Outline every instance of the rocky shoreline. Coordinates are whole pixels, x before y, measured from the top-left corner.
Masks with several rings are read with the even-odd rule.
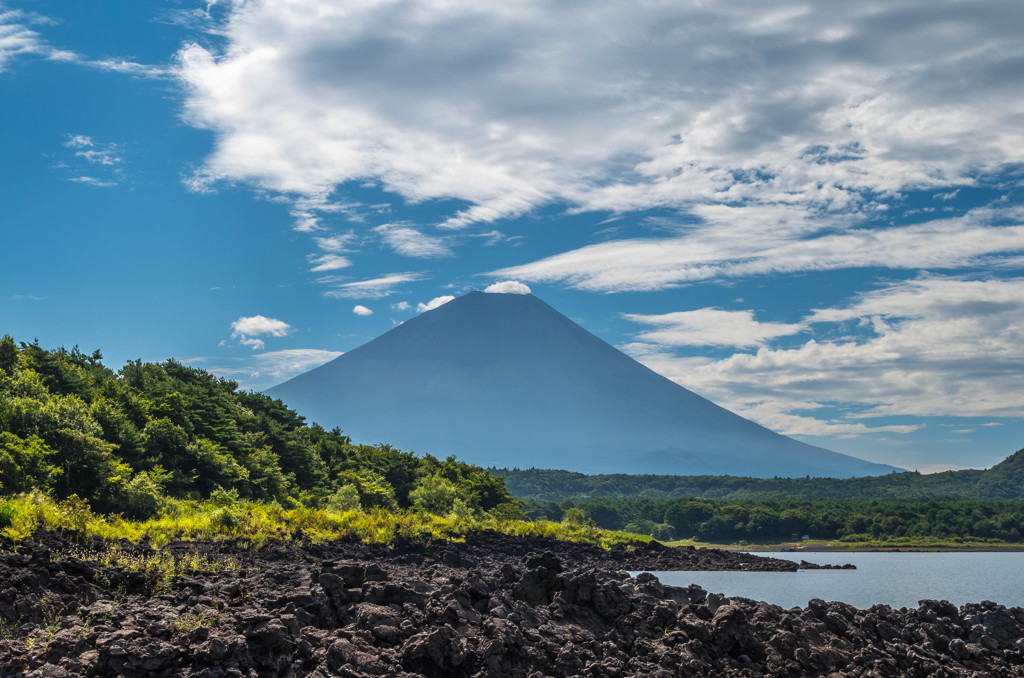
[[[102,559],[100,544],[83,544],[58,533],[43,533],[18,546],[0,538],[0,676],[75,676],[314,677],[607,676],[1024,676],[1024,610],[984,602],[957,608],[945,602],[924,601],[914,610],[875,606],[867,610],[817,600],[793,610],[741,598],[727,598],[698,588],[665,587],[647,573],[631,578],[625,570],[795,570],[797,564],[727,551],[669,549],[658,546],[610,550],[537,538],[518,538],[489,533],[475,534],[465,544],[400,542],[389,548],[344,541],[326,545],[271,544],[257,550],[216,543],[174,543],[155,551],[144,545],[121,544],[117,558]],[[192,573],[168,578],[154,562],[197,565]]]

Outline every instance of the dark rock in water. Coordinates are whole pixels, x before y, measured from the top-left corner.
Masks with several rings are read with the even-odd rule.
[[[10,541],[0,540],[0,675],[48,676],[327,677],[399,676],[404,678],[574,676],[1024,676],[1024,610],[985,602],[957,607],[945,601],[922,600],[916,609],[894,609],[879,605],[863,611],[842,603],[813,600],[806,607],[784,610],[771,604],[709,593],[697,586],[668,587],[646,572],[631,578],[623,569],[697,569],[794,570],[797,564],[726,551],[649,548],[603,550],[591,546],[489,533],[470,534],[465,543],[366,545],[351,541],[320,545],[275,544],[256,551],[200,542],[175,551],[232,559],[233,568],[164,581],[148,575],[138,583],[129,571],[81,562],[62,535],[41,533],[14,553]],[[148,547],[121,544],[128,555],[147,555]]]

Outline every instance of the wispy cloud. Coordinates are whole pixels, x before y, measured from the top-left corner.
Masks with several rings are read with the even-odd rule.
[[[727,346],[743,348],[763,345],[770,339],[792,335],[805,329],[805,325],[800,323],[757,322],[752,311],[729,311],[713,308],[703,308],[698,310],[673,312],[662,314],[622,314],[626,319],[636,323],[657,327],[634,335],[638,341],[669,347],[676,346]]]
[[[403,283],[418,281],[423,279],[423,274],[417,273],[394,273],[376,278],[365,280],[342,283],[331,289],[324,292],[324,296],[331,298],[378,299],[394,294],[397,287]]]
[[[253,357],[256,367],[251,376],[255,378],[268,376],[279,379],[286,379],[314,368],[341,356],[342,352],[308,348],[306,349],[291,349],[261,353]]]
[[[345,253],[350,252],[357,239],[356,235],[352,233],[318,237],[314,238],[317,247],[323,251],[331,253]]]
[[[77,176],[68,178],[67,181],[76,183],[80,183],[96,187],[105,188],[114,187],[119,184],[115,181],[110,181],[88,176]]]
[[[308,259],[312,265],[311,272],[323,272],[337,270],[351,266],[351,261],[345,257],[335,254],[325,254],[321,255],[309,255]]]
[[[815,233],[826,228],[835,231],[835,219],[786,221],[772,228],[755,223],[747,228],[742,220],[723,221],[725,215],[740,217],[756,208],[716,208],[714,216],[682,237],[618,240],[592,245],[527,264],[495,270],[488,275],[546,282],[560,281],[581,289],[606,292],[666,289],[702,280],[735,278],[757,275],[865,267],[901,269],[951,269],[999,264],[999,257],[1024,251],[1024,214],[1019,208],[977,209],[961,217],[933,220],[908,226],[845,229],[840,232]]]
[[[6,10],[0,3],[0,72],[4,71],[8,64],[17,57],[31,55],[51,61],[70,63],[86,67],[149,78],[160,78],[170,76],[173,70],[165,66],[141,64],[127,59],[92,59],[72,51],[58,48],[52,45],[37,31],[30,26],[48,26],[54,23],[52,19],[33,13],[16,10]]]
[[[124,177],[122,152],[118,144],[98,141],[90,136],[81,134],[67,134],[63,145],[72,152],[72,155],[55,167],[63,173],[70,173],[75,176],[65,177],[67,181],[105,188],[118,186]]]
[[[379,225],[373,229],[384,241],[387,245],[397,253],[404,256],[418,258],[435,258],[451,256],[452,252],[444,243],[442,239],[425,234],[411,227],[394,224]]]
[[[74,150],[75,157],[84,158],[88,163],[109,166],[114,166],[120,164],[122,160],[119,154],[117,145],[112,143],[98,143],[88,136],[78,134],[68,135],[64,145]]]

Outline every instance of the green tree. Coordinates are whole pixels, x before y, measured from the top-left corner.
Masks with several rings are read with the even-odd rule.
[[[423,477],[415,488],[410,493],[410,497],[415,507],[421,510],[438,515],[446,515],[452,511],[458,491],[454,483],[437,474]]]

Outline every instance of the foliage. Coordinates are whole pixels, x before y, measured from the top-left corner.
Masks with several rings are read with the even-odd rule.
[[[458,494],[455,484],[438,474],[434,474],[423,478],[410,495],[414,505],[420,509],[436,515],[445,515],[451,511]]]
[[[601,528],[650,535],[660,540],[692,538],[704,542],[731,543],[742,541],[765,543],[791,540],[794,534],[820,539],[853,541],[884,540],[960,540],[1017,543],[1024,538],[1024,502],[980,500],[930,501],[882,500],[820,500],[786,499],[731,501],[687,498],[657,499],[635,497],[619,499],[597,498],[579,502],[525,502],[527,513],[535,518],[559,520],[566,524],[579,523],[581,514]]]
[[[219,492],[233,493],[233,498],[293,507],[328,506],[334,509],[408,509],[416,505],[445,516],[453,510],[456,495],[466,504],[460,515],[498,510],[505,519],[523,517],[502,480],[479,467],[448,458],[421,457],[385,445],[357,445],[341,432],[310,424],[284,404],[259,393],[239,391],[236,383],[171,360],[158,364],[131,361],[116,373],[103,365],[99,350],[88,355],[77,349],[44,350],[37,342],[17,345],[10,336],[0,338],[0,491],[9,494],[37,489],[52,493],[56,498],[81,497],[97,510],[136,519],[156,518],[171,499],[201,501]],[[423,496],[412,494],[426,483],[432,487],[454,488],[451,498],[427,507]],[[229,527],[237,509],[227,505],[217,518]]]
[[[466,502],[455,502],[451,515],[444,517],[419,511],[364,509],[340,511],[299,507],[293,509],[233,497],[230,491],[218,491],[213,498],[204,501],[167,499],[160,515],[144,520],[126,520],[120,516],[94,513],[83,499],[73,497],[59,503],[40,491],[0,500],[0,514],[9,521],[0,534],[16,542],[26,539],[39,529],[70,531],[82,537],[98,539],[112,545],[102,550],[75,555],[81,559],[148,573],[155,582],[199,570],[218,571],[235,567],[234,562],[207,555],[161,551],[142,556],[118,547],[122,540],[160,545],[179,540],[209,540],[260,546],[269,540],[325,542],[351,536],[369,543],[389,543],[400,537],[424,542],[434,540],[462,540],[469,531],[488,529],[519,535],[543,536],[602,545],[631,544],[648,540],[633,534],[602,530],[592,525],[567,525],[548,521],[498,520],[486,514],[473,515]]]
[[[739,501],[743,500],[788,498],[815,499],[939,500],[946,499],[1024,499],[1024,449],[990,469],[951,471],[925,475],[915,472],[892,473],[887,475],[844,479],[826,478],[753,478],[733,476],[628,475],[624,474],[590,475],[566,471],[541,469],[489,469],[492,474],[502,477],[512,494],[518,498],[539,501],[581,501],[601,497],[615,498],[636,497],[671,499],[682,497]]]

